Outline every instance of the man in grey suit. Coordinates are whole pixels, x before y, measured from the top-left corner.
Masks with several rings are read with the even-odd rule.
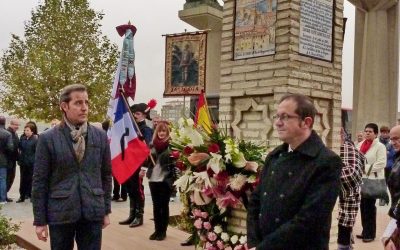
[[[63,121],[54,127],[42,133],[39,138],[36,152],[32,190],[32,198],[34,217],[34,223],[38,240],[47,241],[49,226],[51,248],[58,250],[72,250],[75,240],[79,249],[101,249],[102,229],[111,223],[107,214],[111,213],[111,189],[112,185],[110,151],[106,135],[104,131],[91,125],[87,121],[89,106],[88,96],[85,85],[73,84],[62,89],[60,95],[60,107],[63,113]]]

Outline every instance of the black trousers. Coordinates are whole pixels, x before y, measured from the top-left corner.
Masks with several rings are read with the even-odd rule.
[[[133,204],[135,206],[136,210],[141,210],[139,211],[142,215],[143,214],[145,199],[144,191],[144,187],[142,181],[143,179],[139,177],[140,168],[123,184],[127,187],[126,188],[129,198],[132,202],[129,204]]]
[[[32,184],[33,170],[33,166],[20,166],[21,179],[20,180],[20,187],[19,191],[20,193],[20,197],[23,199],[31,196]]]
[[[346,246],[351,245],[351,239],[352,227],[345,227],[341,225],[338,225],[338,238],[337,243]]]
[[[374,239],[376,236],[376,209],[375,202],[376,204],[376,199],[371,199],[363,198],[362,196],[360,205],[361,219],[363,229],[362,232],[363,237],[367,239]]]
[[[72,250],[74,246],[74,239],[76,240],[77,246],[79,250],[97,250],[101,249],[102,231],[102,221],[89,221],[82,219],[75,223],[56,225],[50,225],[49,227],[51,250]]]
[[[155,231],[159,233],[165,233],[167,230],[169,218],[169,202],[171,194],[171,187],[165,182],[149,182],[150,192],[151,190],[151,195],[153,203],[153,212],[155,228]]]
[[[13,161],[7,170],[7,193],[10,190],[14,181],[16,172],[16,163],[17,162]]]
[[[125,200],[127,199],[127,193],[126,186],[124,184],[120,185],[117,180],[113,177],[113,198],[117,199],[121,198]]]

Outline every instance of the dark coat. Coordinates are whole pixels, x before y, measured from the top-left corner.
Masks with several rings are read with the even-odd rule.
[[[14,132],[11,128],[7,128],[7,130],[11,133],[13,142],[13,149],[11,152],[11,153],[8,158],[9,162],[9,168],[11,168],[15,166],[15,163],[18,159],[19,154],[18,151],[19,142],[19,138],[16,132]]]
[[[4,126],[3,126],[1,127],[0,128],[0,168],[7,168],[8,166],[8,158],[11,154],[13,149],[13,144],[12,137],[11,133],[4,128]]]
[[[73,223],[82,218],[91,221],[102,221],[105,215],[111,213],[111,189],[112,185],[110,151],[106,133],[102,130],[88,124],[85,153],[81,162],[79,163],[74,152],[72,139],[69,127],[62,123],[42,133],[39,138],[36,154],[32,188],[32,197],[34,216],[34,225],[59,224]]]
[[[328,249],[332,213],[340,188],[340,174],[342,163],[340,157],[326,147],[314,130],[310,137],[292,152],[288,153],[288,144],[284,143],[269,154],[262,172],[260,182],[251,196],[247,216],[247,235],[249,248],[254,247],[261,250],[280,249],[313,250]]]
[[[19,143],[18,147],[20,151],[20,154],[18,158],[18,164],[22,167],[26,167],[33,168],[35,159],[35,155],[38,138],[38,136],[36,135],[32,135],[29,139],[24,135],[22,135],[19,141]]]
[[[391,207],[389,211],[389,216],[396,219],[396,220],[400,220],[399,202],[400,198],[400,152],[397,152],[395,156],[396,156],[395,160],[390,173],[387,184],[391,195]],[[393,213],[397,205],[396,214]]]
[[[160,169],[161,167],[162,172],[166,173],[166,176],[163,181],[164,182],[168,184],[172,191],[173,185],[173,184],[176,178],[175,173],[175,162],[173,158],[170,156],[171,152],[169,148],[167,148],[163,151],[161,152],[157,152],[153,147],[151,151],[152,153],[153,159],[160,164]],[[149,180],[152,174],[154,165],[150,164],[149,163],[146,175]]]

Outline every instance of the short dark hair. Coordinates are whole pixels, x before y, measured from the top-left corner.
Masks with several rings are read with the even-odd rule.
[[[87,87],[81,84],[70,84],[72,85],[68,85],[61,89],[60,94],[59,100],[59,104],[63,103],[61,102],[65,102],[68,103],[71,99],[70,94],[73,92],[87,92]]]
[[[28,128],[32,131],[33,134],[37,134],[37,128],[35,123],[31,121],[29,121],[29,123],[28,121],[24,127],[25,128],[23,129]]]
[[[314,122],[317,111],[314,105],[312,100],[307,96],[301,94],[297,94],[295,93],[293,94],[288,94],[284,96],[280,99],[279,104],[286,100],[293,100],[297,105],[297,109],[296,107],[295,113],[300,116],[300,117],[303,121],[306,117],[311,117],[313,120],[312,126]]]
[[[364,129],[369,128],[371,128],[374,132],[374,134],[378,134],[378,125],[374,123],[368,123],[365,127]]]
[[[0,116],[0,125],[5,125],[6,123],[6,118],[4,116]]]

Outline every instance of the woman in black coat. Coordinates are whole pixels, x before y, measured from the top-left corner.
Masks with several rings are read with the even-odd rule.
[[[165,239],[168,225],[169,213],[169,201],[173,187],[172,187],[174,179],[174,162],[170,155],[169,144],[170,137],[169,134],[170,133],[168,125],[166,122],[159,122],[153,135],[152,148],[152,154],[156,163],[155,166],[151,166],[148,168],[147,175],[153,203],[153,212],[155,228],[155,232],[148,238],[151,240],[156,240],[160,241]]]
[[[20,199],[16,202],[24,202],[25,198],[30,198],[31,194],[33,170],[35,157],[36,147],[38,139],[37,131],[36,127],[33,123],[29,122],[24,126],[24,133],[21,137],[19,143],[19,148],[20,154],[18,163],[20,167],[20,172],[21,176],[20,181]]]

